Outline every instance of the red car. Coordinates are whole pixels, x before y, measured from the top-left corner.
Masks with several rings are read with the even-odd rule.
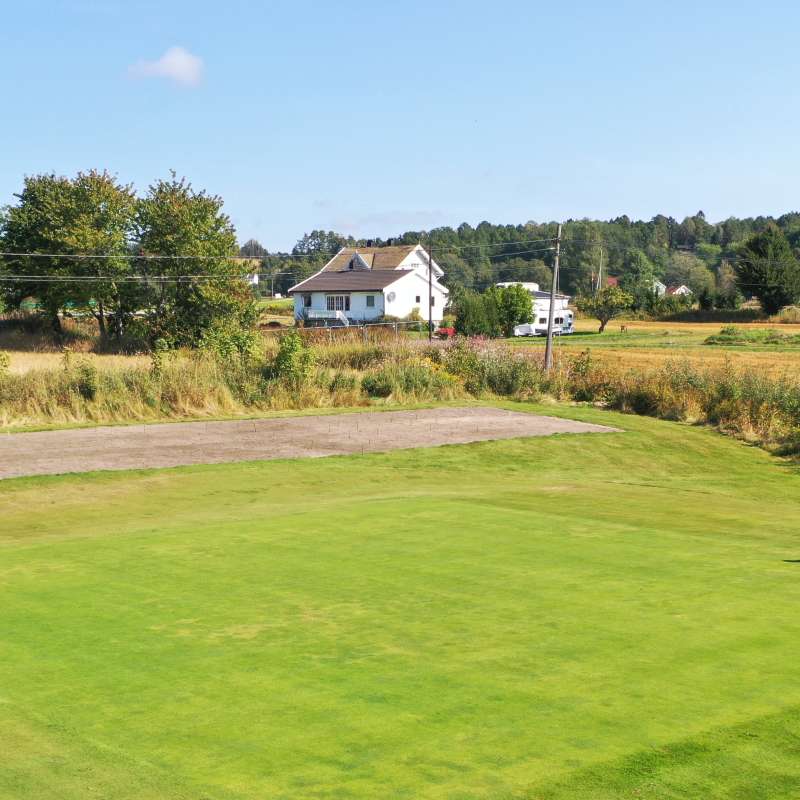
[[[457,334],[454,327],[439,327],[436,331],[436,335],[440,338],[444,339],[448,339],[453,337]]]

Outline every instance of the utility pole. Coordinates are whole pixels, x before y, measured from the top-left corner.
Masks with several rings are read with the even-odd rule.
[[[553,356],[553,336],[555,301],[558,282],[562,226],[559,222],[556,243],[555,256],[551,289],[548,322],[546,347],[545,356],[545,370],[549,372],[552,368]]]
[[[596,289],[595,290],[595,294],[599,292],[602,288],[602,281],[603,259],[603,250],[602,245],[600,245],[599,256],[599,269]]]
[[[428,265],[429,269],[428,282],[428,287],[429,291],[428,298],[428,336],[429,342],[432,342],[433,327],[432,316],[432,305],[433,301],[432,286],[432,246],[431,246],[428,253]]]

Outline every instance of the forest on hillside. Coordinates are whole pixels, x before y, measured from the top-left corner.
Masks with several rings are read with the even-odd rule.
[[[598,273],[619,277],[629,284],[648,285],[656,277],[668,285],[687,284],[697,296],[705,293],[732,293],[736,291],[734,266],[746,240],[774,225],[782,231],[796,254],[800,246],[800,213],[789,213],[779,217],[730,218],[718,223],[709,222],[702,211],[681,221],[660,214],[648,221],[632,220],[625,215],[609,221],[570,220],[563,224],[560,289],[574,295],[589,294],[597,284]],[[482,290],[498,281],[523,280],[549,285],[557,223],[529,222],[517,225],[502,225],[483,222],[474,227],[464,222],[456,228],[441,227],[426,231],[410,231],[393,238],[356,239],[330,231],[315,230],[299,239],[291,254],[271,255],[253,239],[242,247],[242,254],[264,258],[264,274],[275,275],[275,291],[284,291],[298,280],[316,271],[339,247],[420,243],[433,250],[433,256],[446,272],[445,282],[449,287]]]

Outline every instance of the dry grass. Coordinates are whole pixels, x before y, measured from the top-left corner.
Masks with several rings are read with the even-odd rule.
[[[556,351],[568,355],[576,355],[588,349],[598,362],[621,368],[641,369],[661,367],[669,361],[679,358],[699,367],[714,367],[730,362],[743,369],[751,368],[778,376],[800,369],[800,347],[773,345],[739,347],[735,346],[710,346],[704,343],[708,337],[719,333],[722,326],[718,323],[697,323],[614,320],[603,334],[597,334],[597,323],[589,318],[576,321],[576,335],[556,339]],[[785,335],[800,334],[800,324],[756,322],[736,324],[744,331],[775,331]],[[514,346],[535,348],[543,348],[543,340],[513,340]]]
[[[556,347],[557,370],[547,376],[542,370],[542,340],[437,342],[433,347],[423,340],[382,335],[362,341],[363,332],[302,331],[313,356],[299,374],[283,375],[277,368],[278,337],[264,337],[262,351],[243,358],[216,357],[210,352],[185,352],[159,357],[75,354],[67,358],[55,352],[11,352],[10,371],[0,378],[0,427],[232,416],[278,410],[365,405],[370,403],[425,402],[465,397],[559,398],[599,403],[623,410],[690,421],[707,422],[762,443],[795,449],[800,438],[800,347],[787,345],[731,347],[702,344],[719,326],[700,323],[672,324],[635,322],[623,333],[562,337]]]
[[[64,358],[62,352],[43,352],[7,351],[10,359],[10,365],[9,370],[11,374],[22,375],[32,371],[58,369],[63,367]],[[100,370],[113,370],[136,367],[147,367],[150,362],[149,357],[142,355],[125,356],[127,355],[95,354],[88,353],[80,357],[86,358]]]
[[[709,367],[718,366],[729,362],[741,368],[754,368],[776,376],[796,372],[800,366],[800,352],[745,352],[728,349],[711,347],[704,349],[690,349],[682,350],[678,353],[663,349],[632,348],[624,349],[607,348],[592,350],[592,354],[599,362],[621,368],[640,369],[652,367],[661,367],[678,356],[682,359],[698,367]]]

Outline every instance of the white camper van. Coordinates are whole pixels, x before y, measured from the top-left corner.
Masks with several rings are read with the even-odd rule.
[[[537,283],[529,282],[503,282],[495,285],[505,288],[515,285],[519,285],[526,289],[531,296],[533,317],[532,322],[516,326],[514,330],[514,336],[535,336],[546,335],[547,331],[550,303],[550,293],[541,291]],[[574,332],[574,314],[568,307],[570,297],[559,293],[555,296],[554,319],[554,335],[566,335]]]

